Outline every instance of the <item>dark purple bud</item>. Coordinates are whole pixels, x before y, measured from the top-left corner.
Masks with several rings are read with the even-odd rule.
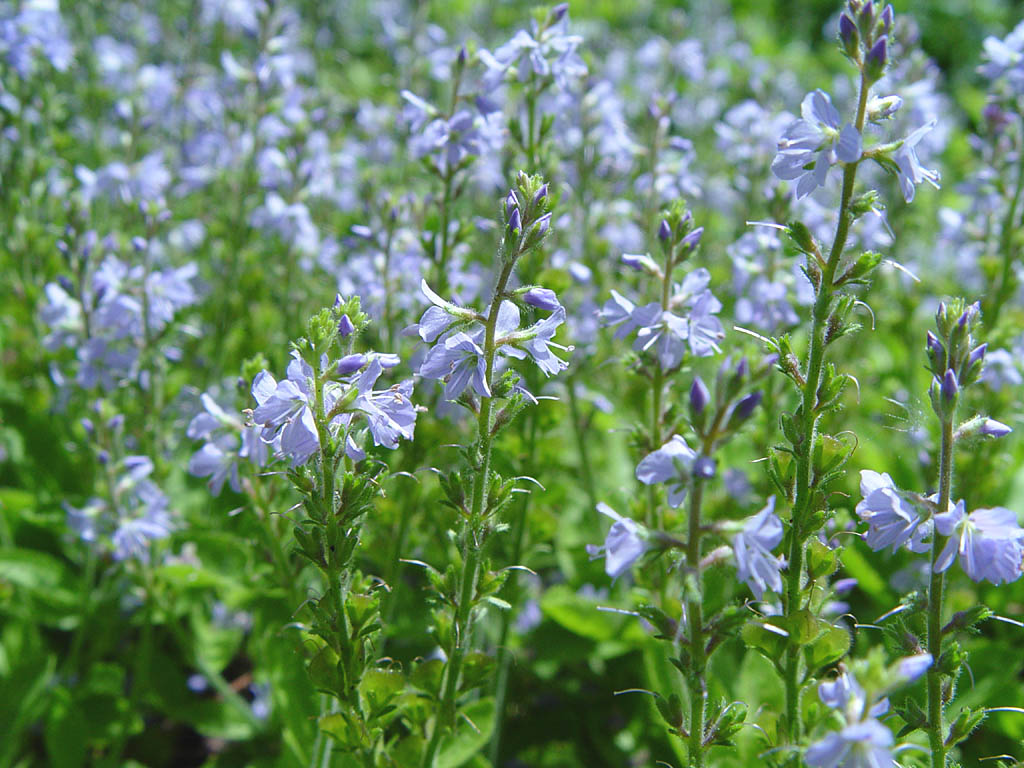
[[[930,358],[936,371],[945,368],[945,363],[946,351],[939,339],[929,330],[926,335],[926,341],[929,358]]]
[[[94,433],[95,429],[94,424],[91,419],[87,418],[82,418],[80,423],[86,434],[90,436]]]
[[[468,57],[467,50],[464,44],[460,49],[456,60],[457,66],[461,67],[465,66]]]
[[[141,253],[145,251],[147,247],[147,241],[144,237],[136,236],[132,238],[131,242],[134,249],[137,253]]]
[[[521,229],[521,219],[518,207],[513,209],[508,222],[508,230],[510,234],[517,235]]]
[[[538,238],[545,235],[550,225],[552,214],[548,213],[537,220],[533,227],[533,231]]]
[[[658,231],[658,237],[663,242],[667,241],[671,237],[672,231],[670,226],[666,219],[662,219]]]
[[[554,21],[557,22],[561,21],[566,15],[569,9],[569,3],[563,3],[556,6],[552,9],[552,16]]]
[[[108,430],[116,432],[122,429],[124,425],[125,419],[124,414],[118,414],[108,419],[107,426]]]
[[[645,254],[634,254],[624,253],[621,258],[621,260],[624,264],[637,271],[645,271],[650,260],[650,258]]]
[[[852,20],[844,13],[840,15],[839,28],[839,34],[844,46],[848,47],[857,40],[857,31],[856,26]]]
[[[874,7],[873,0],[867,0],[862,7],[859,16],[858,21],[862,29],[866,31],[871,29],[874,19]]]
[[[969,369],[976,364],[981,363],[984,359],[987,348],[987,343],[983,343],[975,348],[970,353],[967,363],[967,369]]]
[[[691,410],[694,414],[698,414],[702,413],[710,401],[710,392],[705,384],[699,376],[695,376],[689,392]]]
[[[1002,423],[992,419],[986,418],[983,423],[980,429],[980,434],[997,438],[999,438],[1011,433],[1012,429],[1008,426]]]
[[[701,455],[697,458],[694,464],[694,474],[698,477],[709,479],[715,477],[716,473],[717,465],[716,461],[710,457]]]
[[[105,466],[109,463],[110,457],[109,452],[102,448],[97,454],[97,459],[100,464]]]
[[[70,278],[63,274],[59,274],[57,277],[57,282],[64,291],[70,295],[74,295],[75,290],[72,282]]]
[[[519,207],[519,202],[514,191],[510,191],[505,201],[506,217],[511,218],[513,211]]]
[[[546,183],[540,187],[535,194],[532,201],[534,206],[539,205],[543,199],[547,196],[548,192],[548,186]]]
[[[704,229],[703,227],[698,227],[691,232],[682,240],[681,245],[683,248],[693,251],[700,242]]]
[[[335,309],[341,306],[343,302],[342,296],[339,292],[336,296],[333,306]]]
[[[524,295],[523,299],[526,304],[548,311],[555,311],[561,306],[554,291],[541,287],[536,287],[528,290]]]
[[[959,393],[959,384],[955,372],[951,369],[947,369],[941,383],[941,394],[943,399],[947,402],[953,402]]]
[[[338,323],[338,333],[343,339],[355,331],[355,327],[348,315],[344,313]]]
[[[750,417],[763,398],[763,393],[759,390],[744,397],[736,406],[736,413],[739,418],[744,420]]]
[[[887,37],[883,35],[878,40],[872,47],[867,56],[866,66],[869,77],[875,80],[879,79],[884,72],[887,62]]]
[[[958,319],[958,326],[962,329],[968,327],[980,314],[980,302],[975,302],[966,308]]]
[[[881,21],[883,30],[886,34],[890,32],[894,19],[894,10],[892,4],[887,4],[881,15]]]
[[[357,353],[348,355],[340,359],[337,365],[337,375],[344,376],[353,373],[361,369],[366,363],[367,359],[365,355],[361,353]]]

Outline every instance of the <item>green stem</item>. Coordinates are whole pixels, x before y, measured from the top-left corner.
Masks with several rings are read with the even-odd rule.
[[[595,489],[589,453],[589,449],[579,406],[579,398],[576,391],[575,374],[570,374],[568,382],[568,399],[574,434],[580,459],[580,468],[582,484],[587,497],[590,511],[595,509],[598,502]]]
[[[470,643],[472,608],[481,564],[483,531],[487,509],[487,497],[492,445],[492,397],[481,397],[477,425],[478,437],[476,449],[471,512],[469,518],[463,522],[461,541],[463,560],[458,601],[456,605],[452,644],[445,669],[439,711],[422,763],[423,768],[432,768],[443,733],[454,726],[461,668]],[[485,364],[485,380],[491,387],[496,349],[496,327],[501,303],[505,297],[505,288],[514,268],[515,258],[508,258],[504,264],[495,287],[485,328],[484,354]]]
[[[704,724],[707,695],[706,676],[706,660],[703,624],[700,564],[701,554],[701,510],[703,498],[705,479],[701,477],[694,477],[689,502],[688,536],[687,543],[687,565],[695,581],[696,593],[687,599],[687,618],[691,664],[689,680],[690,694],[689,752],[690,768],[704,768]]]
[[[942,712],[942,676],[938,667],[942,646],[942,618],[944,574],[935,568],[939,556],[945,546],[947,537],[941,536],[936,529],[933,538],[931,559],[932,563],[928,599],[927,634],[927,648],[933,659],[933,664],[927,672],[928,718],[927,728],[931,753],[931,768],[946,768],[946,752],[943,733]],[[943,418],[941,451],[939,471],[939,487],[938,510],[943,513],[947,511],[950,502],[953,470],[953,416]]]
[[[825,334],[835,294],[835,276],[845,248],[851,222],[850,208],[858,164],[854,162],[844,166],[842,189],[836,232],[822,275],[812,314],[811,336],[804,384],[801,391],[802,441],[797,452],[796,489],[791,518],[790,547],[784,601],[785,616],[790,616],[800,609],[804,550],[806,535],[803,528],[814,504],[815,489],[812,482],[814,445],[817,434],[817,394],[825,362]],[[791,643],[787,648],[783,677],[785,686],[786,721],[790,743],[799,743],[802,732],[799,709],[800,682],[799,677],[801,648]],[[862,72],[855,127],[859,132],[863,130],[870,83]]]

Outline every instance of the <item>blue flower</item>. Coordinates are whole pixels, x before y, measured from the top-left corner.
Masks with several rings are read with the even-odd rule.
[[[599,548],[589,544],[586,548],[592,559],[604,554],[606,558],[605,569],[608,576],[615,579],[630,569],[633,564],[647,551],[648,545],[643,528],[632,519],[621,516],[605,503],[601,502],[597,506],[598,511],[615,521],[607,534],[604,545]]]
[[[840,115],[833,105],[828,94],[820,90],[816,90],[806,95],[801,106],[802,119],[796,120],[788,126],[778,144],[778,153],[771,167],[774,174],[782,180],[797,180],[796,198],[806,196],[825,183],[829,169],[838,161],[853,163],[860,159],[862,151],[862,139],[860,134],[849,122],[840,129]]]
[[[1020,577],[1024,555],[1024,530],[1018,525],[1016,514],[1011,510],[1004,508],[978,509],[966,516],[964,502],[960,501],[950,512],[935,515],[935,527],[941,535],[950,537],[934,566],[939,572],[947,570],[957,555],[965,572],[975,582],[986,580],[996,585],[1014,581]]]
[[[780,594],[782,590],[782,582],[780,573],[781,565],[778,557],[772,555],[771,550],[779,544],[783,535],[783,525],[774,511],[775,501],[774,496],[769,498],[765,507],[745,522],[742,531],[733,538],[733,548],[737,565],[737,575],[740,580],[746,582],[758,600],[762,599],[766,588]]]
[[[412,439],[416,418],[416,411],[410,399],[413,388],[412,380],[406,380],[386,390],[373,390],[372,388],[383,371],[383,367],[379,358],[374,357],[356,383],[359,394],[352,406],[353,410],[360,411],[365,414],[375,445],[382,446],[392,449],[397,448],[399,438]]]
[[[471,336],[464,332],[457,332],[436,345],[429,351],[421,364],[418,373],[426,379],[447,379],[444,394],[445,400],[456,400],[468,385],[472,384],[473,389],[480,397],[490,397],[491,393],[486,373],[486,363],[483,350]]]
[[[860,488],[863,499],[857,504],[856,511],[860,518],[868,523],[869,529],[864,537],[867,545],[877,552],[891,546],[894,552],[905,544],[913,552],[922,552],[927,550],[923,540],[930,532],[930,525],[924,524],[918,511],[904,496],[887,473],[879,473],[869,470],[862,470]]]
[[[891,731],[874,718],[848,725],[838,732],[831,732],[820,741],[809,747],[805,755],[806,764],[812,768],[891,768],[896,765],[891,750],[894,741]]]
[[[649,485],[662,483],[667,484],[669,505],[675,508],[681,504],[686,496],[690,478],[697,455],[687,444],[683,437],[675,434],[671,439],[642,459],[636,469],[636,477],[643,483]]]
[[[280,452],[292,459],[293,466],[304,465],[320,446],[319,437],[313,414],[314,396],[310,389],[310,382],[316,380],[312,368],[293,351],[293,358],[287,369],[288,378],[278,383],[269,372],[263,371],[253,381],[252,392],[259,406],[253,411],[253,421],[263,426],[262,438],[267,442],[277,442]],[[325,399],[325,408],[330,408]]]
[[[936,126],[937,121],[933,120],[912,132],[901,144],[894,153],[893,158],[899,168],[898,179],[906,202],[910,203],[914,200],[916,185],[925,180],[938,190],[940,176],[938,171],[924,168],[921,164],[916,152],[916,148],[921,139]]]

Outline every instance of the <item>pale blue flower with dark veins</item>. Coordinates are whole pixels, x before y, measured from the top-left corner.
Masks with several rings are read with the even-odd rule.
[[[470,383],[474,391],[481,397],[491,397],[491,392],[486,375],[486,364],[483,350],[474,338],[464,332],[459,332],[447,337],[430,349],[420,366],[418,373],[425,378],[441,380],[447,378],[444,394],[445,400],[456,400]]]
[[[636,468],[636,478],[646,485],[659,484],[667,484],[668,502],[671,507],[676,508],[682,503],[686,496],[690,478],[697,455],[687,444],[683,437],[674,434],[671,439],[642,459]]]
[[[551,350],[552,346],[565,349],[552,341],[558,327],[563,324],[566,318],[566,310],[560,306],[553,313],[536,324],[530,331],[536,334],[522,345],[534,361],[548,377],[568,368],[568,363],[557,356]]]
[[[600,557],[603,553],[606,558],[605,568],[607,575],[614,580],[627,571],[649,548],[641,526],[631,519],[620,515],[602,501],[597,506],[598,511],[615,521],[608,533],[603,546],[587,545],[587,551],[591,558]]]
[[[413,387],[413,380],[406,380],[386,390],[373,390],[373,386],[383,371],[383,367],[379,358],[375,356],[356,382],[359,393],[351,408],[365,414],[375,445],[382,445],[390,449],[397,448],[399,438],[412,439],[416,416],[416,411],[410,399]]]
[[[899,169],[898,178],[906,203],[913,202],[917,185],[924,181],[929,183],[938,190],[940,175],[938,171],[924,168],[921,164],[917,154],[916,148],[922,138],[936,126],[937,121],[933,119],[910,134],[895,151],[893,158]]]
[[[287,369],[288,378],[278,383],[269,372],[261,371],[253,381],[252,392],[259,406],[253,411],[253,422],[263,425],[262,437],[265,442],[272,442],[279,439],[280,452],[291,458],[294,466],[303,465],[319,448],[319,437],[312,410],[314,399],[308,382],[314,378],[312,368],[296,354]],[[331,406],[325,402],[325,410]]]
[[[771,550],[781,542],[783,534],[783,525],[774,511],[775,497],[771,496],[765,507],[745,522],[742,532],[733,537],[733,548],[737,565],[737,575],[740,580],[746,582],[758,600],[762,599],[767,588],[781,595],[782,589],[781,564],[777,556],[772,555]]]
[[[893,553],[905,544],[911,551],[922,552],[923,535],[930,532],[930,526],[922,526],[922,519],[917,509],[904,496],[887,473],[879,473],[869,470],[862,470],[860,488],[863,499],[857,505],[855,511],[861,519],[868,523],[869,529],[864,537],[869,547],[876,551],[892,546]]]
[[[825,183],[829,169],[838,161],[849,163],[858,161],[862,153],[862,137],[855,127],[848,123],[840,127],[841,119],[828,94],[818,89],[806,95],[801,106],[802,119],[796,120],[788,126],[778,144],[778,153],[770,167],[777,178],[788,181],[797,180],[796,195],[798,199],[806,196]]]
[[[1016,513],[1003,507],[978,509],[966,516],[964,502],[960,500],[952,510],[935,516],[935,527],[939,534],[950,537],[934,566],[939,572],[947,570],[957,555],[966,574],[975,582],[985,580],[996,585],[1015,581],[1020,577],[1024,555],[1024,530],[1018,525]]]
[[[891,731],[878,721],[870,718],[866,720],[848,725],[838,732],[831,732],[822,739],[809,747],[805,755],[806,764],[812,768],[891,768],[896,765],[891,751],[894,741]]]

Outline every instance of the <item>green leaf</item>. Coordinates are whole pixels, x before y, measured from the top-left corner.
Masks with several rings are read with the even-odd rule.
[[[850,649],[851,641],[849,633],[841,627],[832,625],[825,621],[819,619],[819,626],[822,630],[821,634],[805,648],[805,656],[809,670],[815,670],[835,662],[842,658]]]
[[[614,640],[623,640],[629,642],[641,642],[644,635],[639,623],[621,615],[599,611],[595,603],[581,596],[565,585],[558,585],[547,590],[541,599],[542,612],[564,628],[576,634],[598,642]]]
[[[493,698],[484,698],[471,703],[462,708],[457,715],[456,729],[442,741],[437,762],[437,768],[458,768],[468,762],[471,758],[488,744],[494,727],[495,713],[495,703]]]
[[[80,707],[74,702],[70,691],[62,686],[51,691],[52,701],[47,718],[44,735],[50,765],[56,768],[77,768],[85,763],[89,733],[88,727]]]

